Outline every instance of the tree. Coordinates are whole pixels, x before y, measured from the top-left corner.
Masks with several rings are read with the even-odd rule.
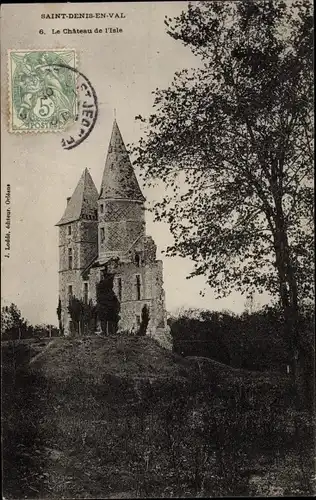
[[[97,285],[96,289],[97,299],[97,314],[99,319],[101,323],[102,333],[107,334],[116,333],[118,327],[120,307],[120,303],[115,294],[113,288],[114,275],[109,273],[105,273],[101,281]]]
[[[141,314],[141,322],[138,333],[139,336],[145,336],[146,334],[147,329],[150,317],[149,316],[149,309],[147,305],[148,304],[145,304],[142,309]]]
[[[91,330],[95,331],[96,317],[96,307],[93,303],[91,299],[90,299],[88,303],[83,303],[82,310],[82,314],[83,330],[87,330],[87,331]]]
[[[1,335],[2,339],[19,339],[25,336],[28,329],[27,321],[23,318],[21,312],[15,304],[11,302],[10,306],[3,306],[1,310]]]
[[[74,296],[72,296],[69,301],[68,310],[69,313],[74,326],[75,331],[80,335],[81,333],[81,325],[83,313],[83,302],[79,299]]]
[[[88,304],[84,303],[84,301],[73,296],[72,296],[69,302],[68,310],[75,328],[75,330],[80,335],[86,332],[91,327],[91,323],[95,318],[96,309],[91,300],[90,300]]]
[[[61,300],[59,296],[58,305],[56,311],[58,319],[59,327],[60,332],[63,334],[62,314],[62,311]]]
[[[155,219],[168,221],[175,243],[166,250],[168,255],[188,256],[196,263],[192,275],[204,275],[220,297],[235,289],[247,294],[267,290],[280,301],[285,322],[285,332],[295,379],[298,355],[302,347],[298,325],[299,306],[313,295],[313,162],[312,145],[313,123],[313,22],[311,2],[304,0],[287,2],[267,0],[248,2],[194,2],[179,17],[166,19],[167,33],[191,49],[199,64],[197,69],[177,72],[169,89],[155,91],[154,113],[149,117],[147,131],[134,151],[138,164],[149,186],[160,180],[165,183],[167,195],[154,206]]]

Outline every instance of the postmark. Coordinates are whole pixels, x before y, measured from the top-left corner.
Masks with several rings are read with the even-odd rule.
[[[98,102],[96,92],[89,79],[82,73],[76,69],[71,67],[63,67],[71,72],[76,73],[77,77],[78,110],[74,124],[67,132],[67,136],[62,137],[62,147],[67,150],[73,149],[83,142],[91,133],[95,125],[98,115]]]
[[[49,49],[45,50],[10,50],[8,55],[9,77],[10,132],[41,132],[62,131],[75,122],[78,111],[78,107],[76,71],[69,71],[69,68],[76,70],[76,53],[74,49],[62,49],[54,50]]]

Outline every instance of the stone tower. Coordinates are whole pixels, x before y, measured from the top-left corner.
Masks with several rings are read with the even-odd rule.
[[[87,286],[83,283],[81,273],[96,255],[98,246],[97,241],[98,230],[97,213],[97,206],[98,192],[89,172],[85,169],[71,197],[67,199],[67,205],[63,216],[60,221],[56,224],[59,228],[59,295],[61,300],[62,310],[62,321],[66,333],[69,333],[69,320],[68,309],[69,297],[74,296],[80,298],[84,295]]]
[[[144,197],[142,194],[134,172],[120,132],[116,121],[114,121],[113,128],[105,164],[98,203],[99,237],[99,257],[100,263],[104,263],[111,257],[120,257],[121,260],[126,260],[126,250],[133,245],[136,239],[145,236],[145,224]]]
[[[120,302],[120,314],[119,331],[132,334],[137,331],[141,321],[142,309],[146,305],[149,311],[149,323],[146,333],[156,338],[164,347],[171,347],[166,317],[162,262],[156,259],[156,246],[152,238],[146,235],[144,199],[116,121],[114,122],[107,154],[99,196],[89,173],[85,170],[66,208],[64,215],[57,225],[60,229],[60,295],[62,304],[65,333],[69,333],[68,301],[71,294],[85,301],[91,300],[96,304],[96,285],[101,280],[103,272],[111,272],[114,276],[114,291]]]

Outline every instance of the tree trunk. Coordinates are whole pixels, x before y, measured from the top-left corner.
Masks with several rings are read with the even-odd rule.
[[[290,358],[291,376],[295,392],[295,396],[296,404],[299,405],[299,398],[298,394],[299,388],[299,379],[298,366],[300,345],[299,341],[298,322],[298,307],[297,284],[296,279],[289,252],[289,246],[286,232],[283,220],[283,215],[278,208],[278,215],[275,219],[276,225],[276,231],[274,237],[274,243],[276,258],[276,265],[278,273],[280,286],[279,290],[284,317],[285,334]]]

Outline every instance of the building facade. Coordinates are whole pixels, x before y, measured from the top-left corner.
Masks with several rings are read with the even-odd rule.
[[[149,319],[147,334],[153,336],[165,347],[170,347],[170,338],[165,307],[165,296],[163,286],[163,272],[162,261],[156,260],[156,246],[152,238],[146,234],[145,209],[144,205],[145,199],[141,191],[116,121],[114,122],[99,194],[88,170],[85,169],[71,197],[67,199],[66,209],[61,219],[57,224],[59,228],[59,295],[61,302],[61,319],[65,335],[71,334],[71,319],[68,311],[69,299],[73,296],[86,302],[96,303],[96,286],[106,271],[114,275],[113,289],[120,303],[120,314],[119,331],[134,332],[138,330],[144,305],[148,305]]]

